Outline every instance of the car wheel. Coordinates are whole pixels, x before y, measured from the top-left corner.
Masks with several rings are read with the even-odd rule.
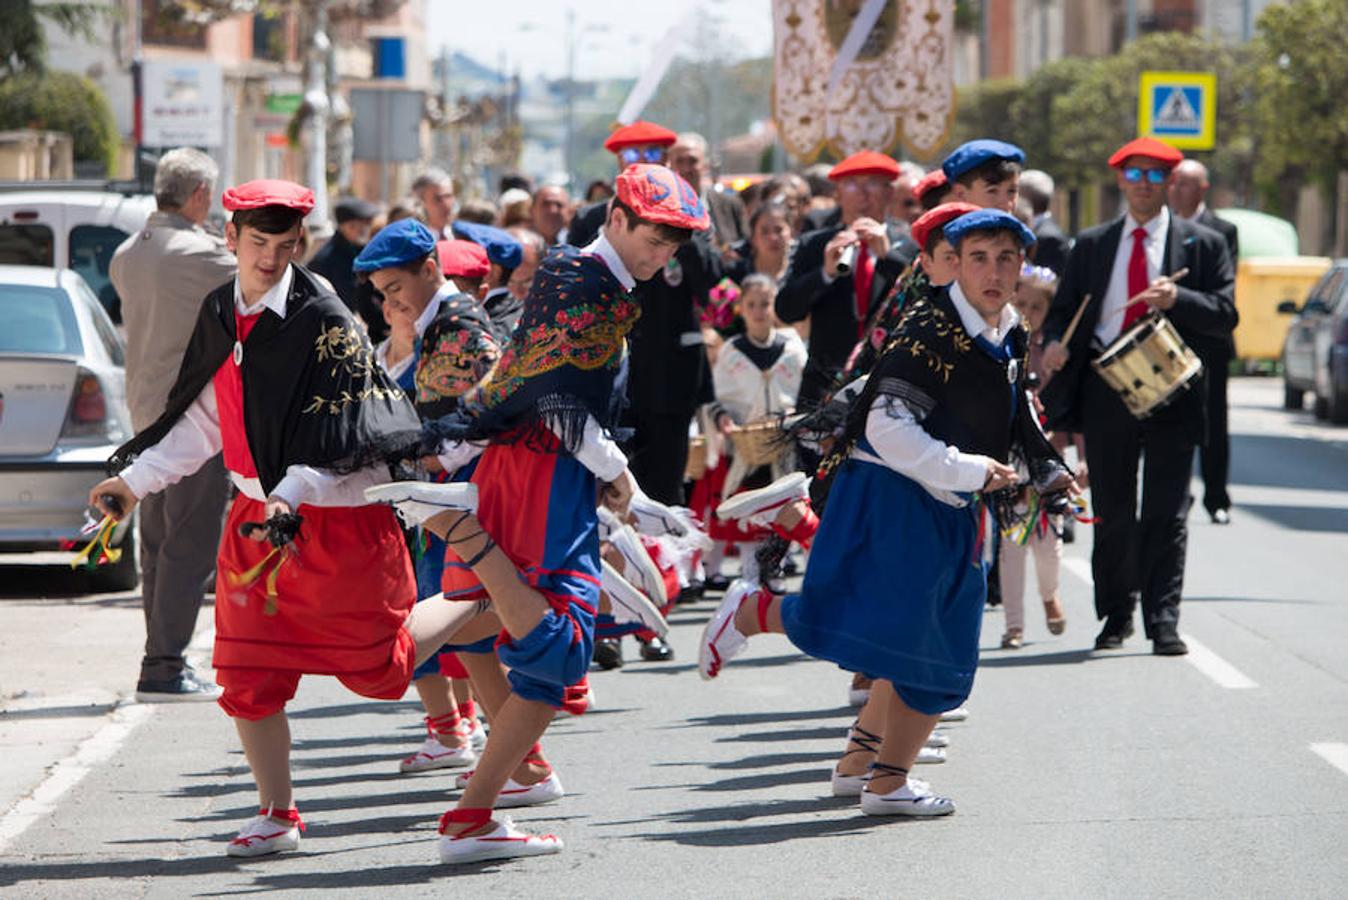
[[[1348,424],[1348,390],[1336,384],[1331,386],[1331,395],[1328,402],[1328,419],[1335,424]]]
[[[1285,384],[1284,387],[1284,398],[1283,405],[1285,409],[1292,410],[1301,410],[1304,406],[1304,399],[1305,391],[1294,388]]]
[[[1323,420],[1329,418],[1329,403],[1327,399],[1316,394],[1313,401],[1313,413],[1316,419]]]

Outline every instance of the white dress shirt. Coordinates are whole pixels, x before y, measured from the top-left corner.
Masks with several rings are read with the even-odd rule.
[[[884,465],[918,482],[935,498],[952,506],[963,507],[967,503],[957,492],[978,491],[986,482],[990,457],[965,452],[933,437],[921,426],[907,406],[878,395],[867,416],[865,435],[875,454],[855,449],[852,455],[861,460]],[[968,301],[956,281],[950,287],[950,296],[964,329],[972,338],[980,337],[999,345],[1021,317],[1009,303],[1003,307],[997,325],[989,325]]]
[[[623,286],[625,290],[630,291],[635,287],[635,280],[626,267],[616,250],[607,239],[602,227],[599,235],[593,242],[583,249],[583,253],[600,257]]]
[[[1107,346],[1119,336],[1125,316],[1124,308],[1130,296],[1128,289],[1128,269],[1134,242],[1132,233],[1139,225],[1129,212],[1125,217],[1121,236],[1094,335],[1103,346]],[[1161,274],[1170,222],[1170,210],[1163,206],[1159,214],[1142,226],[1147,233],[1143,243],[1147,264],[1147,284]]]
[[[193,473],[222,450],[223,444],[216,398],[212,379],[160,442],[142,452],[121,476],[137,498],[159,491]],[[271,494],[296,509],[302,504],[333,507],[366,505],[363,488],[389,481],[385,467],[374,467],[344,476],[308,465],[291,465]],[[254,304],[246,304],[236,277],[234,288],[236,311],[247,317],[268,308],[283,318],[287,308],[287,299],[293,279],[293,267],[288,266],[281,279]],[[241,493],[255,500],[266,501],[259,479],[230,472],[231,479]]]

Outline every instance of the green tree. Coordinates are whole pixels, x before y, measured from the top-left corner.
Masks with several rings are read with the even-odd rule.
[[[1059,108],[1060,99],[1070,93],[1075,86],[1085,80],[1095,62],[1079,57],[1068,57],[1047,64],[1036,71],[1025,83],[1023,88],[1010,105],[1008,117],[1013,126],[1014,142],[1027,151],[1027,167],[1042,169],[1051,173],[1059,184],[1065,187],[1080,187],[1094,182],[1099,176],[1099,163],[1083,168],[1068,158],[1058,138],[1063,126],[1063,115]]]
[[[1272,195],[1287,175],[1302,172],[1329,190],[1340,172],[1348,169],[1348,51],[1348,5],[1341,0],[1303,0],[1294,4],[1269,6],[1259,18],[1254,76],[1257,86],[1256,118],[1262,164],[1259,175],[1260,184]]]
[[[64,132],[72,136],[75,162],[89,161],[103,164],[107,171],[114,169],[119,141],[113,114],[102,91],[90,79],[72,73],[50,72],[44,74],[29,71],[0,80],[0,130],[31,128]]]
[[[976,138],[989,138],[1017,142],[1016,122],[1008,112],[1021,96],[1024,86],[1022,82],[1012,79],[991,79],[958,89],[956,97],[956,112],[948,143],[948,150]]]
[[[111,7],[91,2],[35,2],[31,0],[4,0],[0,5],[0,78],[26,71],[43,72],[45,67],[48,48],[43,25],[44,20],[55,25],[67,33],[91,41],[98,41],[94,27],[103,19],[114,14]]]

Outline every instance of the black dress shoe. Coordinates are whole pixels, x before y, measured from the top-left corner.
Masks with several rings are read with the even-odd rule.
[[[642,642],[640,653],[641,657],[644,661],[666,661],[674,659],[674,649],[660,637],[653,637],[648,641]]]
[[[222,694],[218,686],[201,681],[193,670],[186,669],[172,679],[155,680],[143,679],[138,681],[136,692],[136,700],[143,703],[160,702],[192,702],[217,700]]]
[[[1215,510],[1210,511],[1210,518],[1213,524],[1222,525],[1226,525],[1230,524],[1230,517],[1229,510],[1224,508],[1220,508]]]
[[[689,585],[681,590],[676,602],[679,604],[683,604],[696,602],[703,597],[705,590],[705,582],[698,580],[690,581]]]
[[[1164,656],[1181,656],[1188,653],[1187,644],[1174,632],[1161,632],[1153,639],[1153,654]]]
[[[706,579],[704,585],[704,590],[723,592],[729,587],[731,580],[728,576],[717,574]]]
[[[602,670],[610,670],[622,667],[623,663],[621,644],[619,640],[610,638],[596,640],[593,656],[594,663]]]
[[[1120,649],[1126,639],[1134,634],[1134,628],[1131,615],[1125,616],[1116,614],[1108,616],[1102,629],[1095,640],[1094,649],[1099,650],[1109,650]]]

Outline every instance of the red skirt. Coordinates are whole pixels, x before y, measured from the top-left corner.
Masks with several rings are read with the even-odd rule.
[[[408,551],[392,510],[386,506],[334,507],[301,506],[302,525],[291,554],[283,551],[264,563],[273,546],[238,535],[238,526],[245,521],[261,522],[265,517],[264,504],[240,494],[233,501],[222,538],[217,568],[216,630],[213,665],[218,669],[247,668],[334,675],[405,666],[410,679],[412,640],[402,626],[416,600],[416,585]],[[262,563],[260,573],[245,585],[239,579]]]

